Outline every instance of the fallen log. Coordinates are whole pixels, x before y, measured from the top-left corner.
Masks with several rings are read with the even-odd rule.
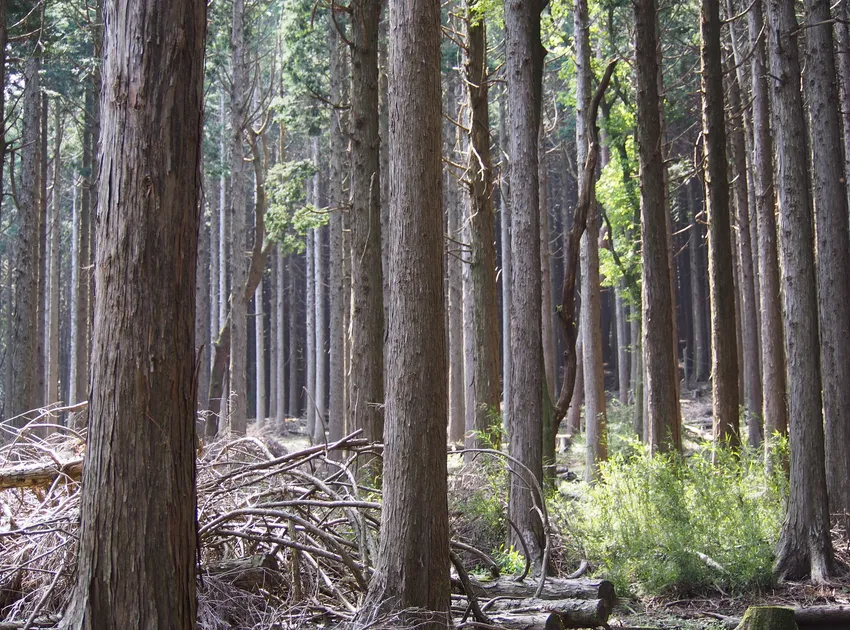
[[[797,607],[793,608],[795,622],[800,630],[818,630],[843,629],[850,628],[850,605],[832,604],[807,607]],[[742,622],[742,618],[720,615],[713,613],[705,613],[706,615],[722,621],[724,626],[730,630],[738,628]]]
[[[542,600],[533,598],[516,600],[508,599],[502,599],[491,602],[487,607],[487,614],[495,617],[500,614],[523,615],[545,613],[558,616],[563,628],[593,628],[606,625],[611,610],[609,604],[603,599],[587,599]]]
[[[611,582],[604,580],[548,578],[538,599],[549,600],[558,600],[579,599],[602,600],[607,604],[609,612],[613,607],[616,600],[615,588]],[[538,584],[537,580],[527,579],[521,582],[509,577],[504,577],[491,581],[482,581],[470,579],[475,595],[482,599],[492,599],[496,597],[503,597],[515,599],[528,599],[534,597]]]
[[[61,475],[75,481],[79,480],[82,474],[83,458],[76,458],[63,462],[52,461],[22,464],[0,468],[0,490],[16,488],[24,488],[45,487],[49,486]]]
[[[278,563],[275,555],[267,553],[232,559],[210,564],[202,567],[203,574],[216,577],[229,583],[238,588],[248,591],[254,591],[260,588],[267,588],[280,584],[281,576]]]

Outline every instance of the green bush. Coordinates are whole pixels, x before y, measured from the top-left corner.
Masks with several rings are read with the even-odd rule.
[[[781,464],[766,468],[761,451],[733,452],[706,446],[696,454],[685,459],[674,455],[649,456],[641,444],[634,442],[601,466],[601,482],[585,487],[577,501],[556,500],[552,511],[563,531],[569,531],[573,542],[582,546],[588,560],[623,592],[635,589],[644,594],[682,593],[714,586],[735,591],[770,585],[772,578],[773,554],[784,514],[783,500],[787,493],[787,484]]]

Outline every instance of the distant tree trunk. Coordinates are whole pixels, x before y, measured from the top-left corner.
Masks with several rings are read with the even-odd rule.
[[[275,255],[276,260],[275,271],[275,303],[274,308],[276,321],[275,332],[276,336],[275,353],[274,359],[276,363],[276,387],[275,418],[281,429],[288,413],[287,402],[287,383],[285,379],[287,358],[287,348],[285,340],[285,334],[287,323],[287,312],[294,307],[290,305],[287,309],[286,302],[286,259],[281,255],[280,246],[278,246]]]
[[[552,294],[552,257],[549,244],[550,229],[549,220],[548,179],[544,123],[541,123],[539,133],[539,194],[540,216],[540,246],[541,250],[540,263],[541,287],[541,331],[544,371],[543,375],[549,398],[557,397],[555,366],[556,362],[555,355],[556,347],[554,327],[554,304]]]
[[[475,9],[477,0],[468,0],[465,15],[466,43],[464,63],[469,123],[469,149],[467,157],[468,216],[465,221],[469,228],[469,271],[471,304],[468,312],[471,319],[471,346],[474,350],[471,363],[472,384],[467,383],[466,412],[474,415],[473,429],[479,434],[488,430],[491,423],[491,413],[498,409],[500,397],[498,311],[496,281],[496,257],[494,239],[493,175],[490,145],[490,117],[489,113],[486,27],[483,15]],[[467,445],[479,445],[480,439],[467,435]]]
[[[615,296],[616,312],[618,387],[618,398],[621,404],[628,404],[630,385],[630,373],[629,350],[630,343],[634,343],[629,337],[629,310],[626,304],[626,286],[624,280],[619,281]]]
[[[305,351],[306,373],[306,383],[302,395],[307,423],[307,432],[311,440],[314,434],[316,418],[315,394],[316,372],[316,327],[315,310],[316,296],[315,273],[315,257],[314,252],[315,246],[314,229],[310,229],[306,235],[305,262],[305,302],[306,347]],[[309,203],[315,203],[311,193],[309,197]]]
[[[582,424],[582,408],[584,404],[585,389],[584,384],[585,379],[584,368],[584,346],[583,323],[580,323],[577,331],[576,356],[576,376],[573,395],[571,401],[566,417],[568,430],[571,435],[576,436],[580,435],[583,429]]]
[[[38,295],[36,334],[36,406],[40,408],[45,405],[47,362],[48,364],[47,350],[48,346],[46,336],[47,331],[49,287],[48,270],[48,237],[47,188],[48,168],[47,164],[48,136],[48,97],[46,93],[40,96],[40,113],[38,155],[38,279],[37,297]]]
[[[209,388],[210,374],[211,367],[209,358],[210,338],[210,293],[209,289],[210,269],[210,244],[209,233],[206,226],[203,195],[200,204],[200,215],[198,241],[198,256],[195,296],[196,313],[195,336],[197,364],[197,392],[207,392]],[[202,402],[199,395],[198,403]]]
[[[208,293],[209,297],[209,310],[208,327],[209,335],[203,341],[211,349],[215,341],[214,336],[219,330],[223,322],[219,321],[219,312],[221,295],[219,291],[220,261],[220,212],[218,202],[218,193],[216,189],[214,180],[210,179],[208,188],[209,194],[210,221],[209,234],[209,255],[210,261]],[[208,389],[201,388],[199,383],[199,407],[206,410],[210,409],[208,394]],[[211,373],[214,358],[212,351],[207,351],[208,363],[207,372]]]
[[[774,433],[786,434],[788,421],[786,399],[785,353],[783,343],[783,326],[780,299],[780,286],[777,253],[777,239],[773,163],[773,143],[770,125],[770,111],[767,76],[763,11],[761,2],[755,2],[747,15],[750,46],[754,50],[752,58],[753,164],[752,172],[758,223],[758,234],[760,293],[762,370],[763,384],[762,390],[766,454],[770,451]]]
[[[779,201],[779,233],[785,325],[785,346],[787,359],[788,413],[790,422],[791,474],[788,511],[777,548],[775,571],[780,578],[797,579],[809,574],[814,582],[822,582],[834,572],[824,459],[824,434],[821,401],[821,380],[818,349],[819,345],[812,206],[808,177],[806,129],[800,85],[800,70],[796,40],[798,29],[792,0],[768,0],[768,25],[772,94],[773,129],[778,177],[776,183]]]
[[[230,391],[224,394],[230,399],[229,412],[229,432],[234,435],[245,435],[247,428],[247,300],[242,294],[248,275],[248,262],[245,256],[247,230],[246,226],[247,194],[246,154],[243,136],[247,122],[247,107],[249,94],[248,71],[245,55],[244,0],[233,0],[231,41],[232,71],[231,110],[231,159],[230,163],[231,181],[231,243],[230,340],[229,366]]]
[[[25,63],[24,76],[21,184],[19,188],[19,215],[14,276],[15,289],[10,346],[11,353],[9,365],[10,374],[9,409],[8,418],[18,416],[35,408],[37,401],[36,384],[37,321],[38,243],[39,197],[37,184],[39,176],[38,152],[40,117],[39,57],[33,53]],[[14,421],[15,426],[23,426],[27,420],[25,416]]]
[[[641,184],[641,240],[643,253],[642,286],[643,357],[645,362],[647,410],[646,424],[649,446],[652,451],[681,450],[681,439],[678,427],[679,408],[677,381],[678,371],[674,361],[672,309],[665,205],[664,174],[661,146],[661,124],[659,107],[656,14],[656,0],[637,0],[634,5],[636,41],[637,108],[637,139],[640,162]]]
[[[299,377],[299,334],[297,319],[298,309],[296,308],[297,290],[297,279],[296,256],[291,253],[288,258],[288,330],[289,347],[288,352],[289,375],[288,392],[288,415],[296,419],[299,415],[299,401],[302,396],[298,389]]]
[[[512,390],[511,375],[512,370],[511,353],[511,327],[510,316],[512,265],[511,240],[511,224],[512,218],[509,183],[509,164],[506,158],[508,146],[508,140],[506,130],[506,112],[505,103],[507,99],[503,96],[499,101],[499,145],[502,153],[500,161],[500,203],[501,221],[500,232],[502,263],[501,276],[502,298],[502,403],[503,427],[506,433],[510,433],[510,394]]]
[[[746,409],[747,443],[754,448],[761,445],[763,435],[761,409],[762,399],[759,345],[759,329],[756,315],[758,308],[756,300],[755,278],[749,216],[748,166],[739,82],[733,73],[728,73],[730,115],[729,120],[731,157],[737,225],[737,258],[740,269],[741,326],[744,390]]]
[[[59,384],[60,378],[59,370],[60,366],[60,255],[61,225],[61,172],[62,115],[57,98],[55,99],[54,116],[54,135],[52,201],[49,235],[50,239],[49,270],[48,328],[47,332],[48,348],[48,364],[46,402],[50,404],[58,402],[60,398]]]
[[[228,268],[229,254],[233,255],[228,249],[230,229],[228,215],[227,194],[227,179],[225,174],[227,165],[227,159],[225,90],[221,86],[219,94],[220,133],[219,138],[220,163],[219,198],[219,240],[219,304],[218,327],[213,330],[217,332],[225,324],[229,307],[228,290]]]
[[[263,300],[264,283],[261,279],[254,293],[255,369],[255,411],[254,415],[258,426],[262,426],[266,416],[266,386],[265,363],[265,318]]]
[[[346,420],[345,394],[347,375],[345,369],[345,341],[346,335],[345,320],[346,310],[350,310],[350,293],[345,291],[344,268],[345,254],[343,223],[347,205],[344,184],[347,162],[347,120],[336,106],[331,113],[330,148],[328,190],[330,218],[329,225],[329,376],[328,439],[331,443],[342,438],[345,432]],[[331,101],[342,105],[345,97],[345,84],[348,69],[340,35],[333,16],[329,14],[330,76]]]
[[[689,207],[690,224],[688,245],[691,282],[691,302],[693,337],[694,341],[692,350],[693,362],[692,376],[695,383],[703,382],[705,378],[706,350],[705,345],[704,296],[702,292],[702,284],[700,280],[702,269],[699,263],[702,257],[700,251],[702,247],[702,228],[699,217],[699,209],[694,198],[693,189],[699,183],[694,179],[685,184],[686,189],[684,197]]]
[[[738,414],[738,374],[736,330],[734,304],[728,297],[734,292],[729,197],[727,169],[720,35],[719,0],[701,0],[701,46],[703,133],[705,160],[704,172],[709,230],[709,282],[711,302],[712,366],[712,402],[715,440],[737,444],[740,438]]]
[[[378,70],[378,31],[381,0],[353,0],[351,7],[351,140],[352,158],[351,193],[351,276],[352,280],[351,335],[351,356],[357,360],[357,368],[350,371],[349,413],[354,427],[363,429],[366,439],[381,441],[383,434],[384,365],[383,361],[384,317],[382,272],[379,147]]]
[[[200,0],[179,2],[111,0],[105,6],[106,42],[103,105],[102,169],[98,239],[91,409],[83,487],[76,588],[60,627],[77,630],[140,627],[155,629],[193,629],[196,625],[196,560],[194,321],[195,282],[199,207],[203,69],[206,3]],[[144,85],[144,99],[135,91]]]
[[[462,240],[462,208],[458,183],[453,172],[446,172],[444,196],[446,200],[447,228],[448,241],[446,245],[447,289],[447,337],[449,361],[448,370],[448,392],[449,438],[452,443],[463,443],[466,432],[465,375],[464,347],[465,343],[463,284],[463,249],[456,244]],[[449,110],[448,115],[458,120],[461,87],[452,86],[450,78],[448,90]],[[458,129],[450,129],[453,147],[457,144],[456,140],[462,132]]]
[[[586,458],[585,477],[587,481],[595,481],[598,474],[598,464],[607,459],[606,413],[602,346],[600,285],[598,239],[601,220],[595,201],[595,181],[591,178],[590,199],[586,230],[581,240],[581,327],[583,339],[584,391],[586,434]],[[586,0],[576,0],[574,14],[574,29],[576,40],[576,61],[577,73],[576,96],[576,132],[577,164],[580,168],[586,163],[590,135],[588,127],[596,122],[590,120],[591,84],[592,74],[588,8]]]
[[[508,513],[519,531],[511,533],[510,540],[516,549],[526,548],[535,567],[540,568],[543,551],[543,531],[541,521],[534,509],[534,482],[542,482],[542,372],[540,248],[539,232],[538,137],[542,96],[542,73],[545,51],[540,39],[540,16],[545,0],[508,0],[505,6],[506,57],[510,134],[512,219],[511,336],[511,362],[510,453],[527,467],[535,479],[523,479],[526,473],[511,477]],[[521,536],[525,544],[521,545],[516,536]]]
[[[314,232],[314,251],[315,319],[315,331],[316,337],[315,344],[316,360],[314,393],[315,391],[315,419],[313,435],[313,443],[323,443],[326,438],[325,426],[327,421],[326,416],[326,383],[327,351],[325,341],[326,324],[325,311],[325,262],[323,248],[325,227],[319,227]]]
[[[267,398],[268,402],[267,417],[273,427],[277,414],[277,407],[278,385],[279,381],[277,373],[277,350],[278,320],[276,307],[277,303],[277,272],[278,264],[277,247],[274,247],[268,261],[269,276],[268,281],[268,307],[267,311],[268,327],[268,335],[267,354],[268,358],[267,381]]]
[[[806,91],[809,115],[812,163],[811,167],[813,199],[816,220],[817,288],[820,340],[820,352],[825,430],[827,484],[829,493],[830,511],[841,515],[842,526],[847,535],[850,516],[850,347],[847,336],[850,331],[850,235],[848,231],[848,205],[842,164],[838,158],[843,153],[832,23],[829,0],[806,0]]]
[[[446,365],[443,278],[443,235],[441,201],[440,19],[439,1],[393,0],[390,4],[390,70],[389,83],[391,199],[390,208],[390,290],[392,314],[388,321],[387,364],[387,401],[380,553],[367,598],[367,610],[403,611],[403,620],[428,630],[450,627],[449,538],[446,471]]]

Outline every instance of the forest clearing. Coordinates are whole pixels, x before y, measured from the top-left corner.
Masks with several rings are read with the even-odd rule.
[[[0,630],[389,629],[556,630],[562,628],[793,630],[850,628],[850,15],[842,0],[0,0],[0,582]]]

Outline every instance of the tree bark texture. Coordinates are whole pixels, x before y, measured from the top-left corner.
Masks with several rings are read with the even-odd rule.
[[[511,328],[510,315],[512,270],[511,235],[512,216],[509,183],[510,175],[507,157],[508,143],[506,128],[506,120],[507,116],[505,102],[508,99],[504,95],[499,101],[499,145],[501,153],[500,160],[500,242],[501,246],[502,330],[502,405],[503,427],[506,433],[510,433],[510,394],[512,390],[511,375]]]
[[[808,575],[816,582],[826,580],[833,571],[833,562],[824,461],[824,435],[821,402],[821,389],[812,203],[809,192],[806,129],[800,85],[800,69],[796,42],[797,24],[792,0],[767,0],[771,97],[777,171],[776,185],[779,203],[779,234],[781,281],[785,330],[791,454],[791,474],[788,510],[777,548],[776,572],[780,578],[795,579]]]
[[[823,412],[825,424],[826,472],[831,512],[841,514],[842,527],[847,528],[850,511],[850,343],[850,235],[848,231],[848,206],[843,167],[838,158],[847,147],[842,147],[841,123],[839,115],[839,96],[829,1],[808,0],[804,3],[807,26],[806,33],[806,68],[804,83],[808,103],[811,143],[813,200],[816,225],[817,287]]]
[[[510,453],[528,469],[534,479],[511,478],[508,512],[525,544],[520,544],[516,533],[511,533],[511,544],[517,549],[526,548],[534,565],[540,567],[543,551],[543,525],[534,508],[537,501],[533,484],[542,482],[542,394],[541,281],[540,275],[538,131],[540,121],[543,61],[545,52],[540,39],[540,15],[544,5],[541,0],[508,0],[505,5],[506,65],[511,166],[512,237],[512,265],[510,314],[511,332]]]
[[[351,357],[357,361],[357,368],[350,371],[349,415],[354,427],[362,428],[367,439],[380,441],[383,435],[384,369],[383,349],[384,333],[383,281],[382,276],[379,146],[378,32],[381,0],[353,0],[351,7],[351,142],[351,283]]]
[[[701,0],[701,66],[703,137],[705,161],[704,173],[709,231],[709,284],[711,304],[712,368],[712,404],[715,440],[737,444],[740,438],[738,412],[738,376],[736,320],[733,300],[728,299],[734,292],[733,262],[727,165],[720,34],[721,26],[719,0]]]
[[[367,598],[374,610],[411,610],[405,616],[422,628],[446,628],[450,623],[449,538],[446,466],[447,391],[443,277],[443,220],[441,202],[440,1],[393,0],[390,4],[389,144],[390,186],[390,308],[387,349],[387,400],[383,482],[384,496],[379,557]]]
[[[60,284],[61,250],[60,246],[61,234],[61,173],[62,114],[59,104],[59,100],[55,98],[54,115],[54,136],[51,213],[49,235],[50,244],[48,277],[49,277],[47,342],[48,369],[47,378],[46,401],[50,404],[60,401],[59,385],[60,381]]]
[[[199,207],[203,69],[206,3],[199,0],[174,2],[113,0],[105,5],[106,42],[102,104],[103,119],[101,187],[98,232],[91,410],[83,487],[76,589],[61,627],[77,629],[194,628],[196,624],[195,580],[196,566],[195,459],[194,305]]]
[[[642,278],[642,294],[643,356],[645,363],[645,386],[647,401],[647,416],[644,421],[647,428],[648,442],[652,451],[681,450],[681,439],[678,426],[679,404],[677,387],[678,371],[671,346],[674,341],[665,207],[664,174],[661,146],[661,124],[659,107],[656,8],[656,0],[636,0],[634,7],[636,42],[637,108],[637,138],[641,177],[641,240],[643,255]]]

